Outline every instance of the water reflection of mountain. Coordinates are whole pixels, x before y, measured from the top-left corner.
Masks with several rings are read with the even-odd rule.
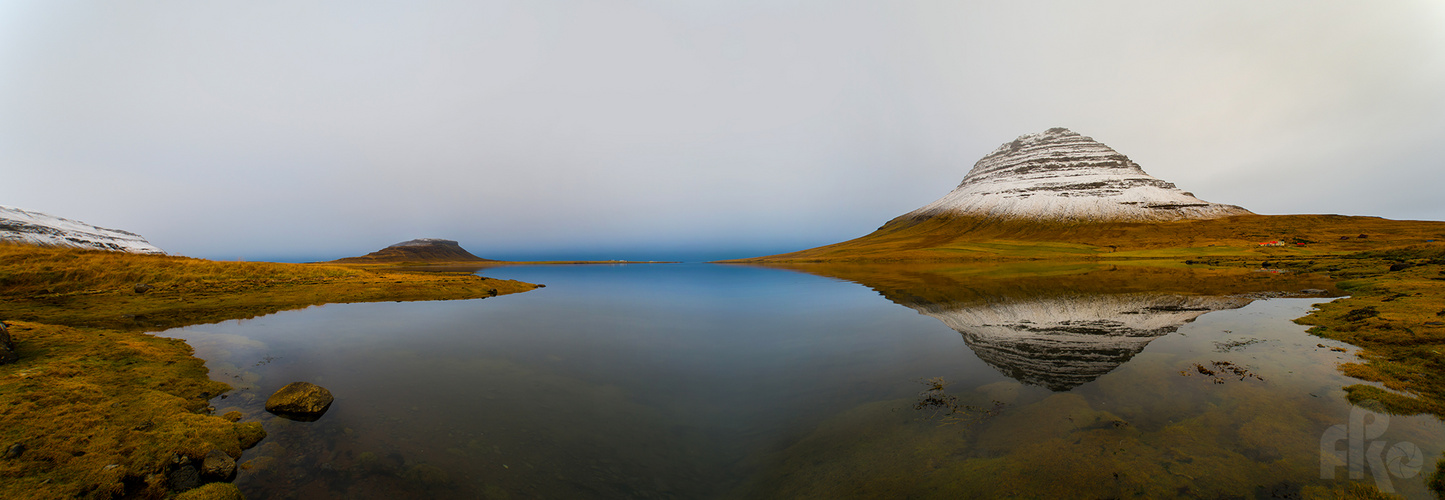
[[[965,342],[981,360],[1015,380],[1057,391],[1066,391],[1095,379],[1128,361],[1154,339],[1175,331],[1182,325],[1208,312],[1242,307],[1253,300],[1237,296],[1193,296],[1154,294],[1126,294],[1122,295],[1088,295],[999,302],[959,308],[939,307],[928,304],[906,304],[960,332]]]
[[[961,334],[965,342],[981,360],[1017,381],[1063,392],[1096,379],[1130,360],[1154,339],[1173,332],[1207,312],[1243,307],[1258,298],[1288,294],[1332,295],[1334,289],[1325,277],[1250,272],[1246,269],[1203,269],[1120,266],[1086,263],[1044,265],[1033,264],[996,265],[793,265],[788,268],[856,282],[874,289],[889,300],[937,319]]]

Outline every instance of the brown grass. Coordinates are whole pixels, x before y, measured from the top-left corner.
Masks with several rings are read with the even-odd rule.
[[[154,330],[252,317],[328,303],[469,299],[529,291],[536,286],[518,281],[486,278],[463,272],[411,272],[399,269],[380,269],[328,264],[292,264],[253,262],[221,262],[182,257],[143,255],[7,244],[0,248],[0,318],[45,322],[51,324],[130,330]],[[136,293],[135,285],[144,283],[153,288],[145,293]]]
[[[1277,216],[1249,215],[1217,219],[1158,223],[1080,223],[1009,221],[968,217],[944,216],[918,221],[894,221],[858,239],[796,252],[736,261],[741,262],[958,261],[1048,259],[1196,258],[1229,257],[1266,258],[1335,255],[1420,244],[1428,240],[1445,240],[1445,221],[1397,221],[1373,217],[1353,217],[1333,215],[1293,215]],[[1261,247],[1258,243],[1276,240],[1287,242],[1287,247]]]

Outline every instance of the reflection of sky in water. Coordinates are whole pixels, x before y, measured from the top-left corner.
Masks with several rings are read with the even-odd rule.
[[[1318,445],[1319,432],[1348,418],[1334,364],[1341,355],[1314,347],[1320,341],[1287,321],[1308,311],[1307,300],[1275,300],[1208,315],[1152,342],[1126,364],[1065,394],[1019,384],[974,356],[957,333],[939,321],[891,303],[864,287],[799,273],[708,265],[501,267],[482,274],[547,284],[547,289],[483,300],[330,305],[239,322],[199,326],[168,333],[190,340],[218,377],[239,388],[214,406],[264,421],[272,436],[242,459],[256,461],[237,482],[254,498],[295,494],[360,498],[416,495],[448,497],[692,497],[777,492],[793,495],[868,477],[867,471],[921,460],[901,474],[916,474],[913,485],[946,480],[942,464],[1003,455],[1027,465],[1058,459],[1028,455],[1027,443],[1048,443],[1067,421],[1054,422],[1039,415],[1070,412],[1128,420],[1142,439],[1159,440],[1171,426],[1222,407],[1235,408],[1194,441],[1219,438],[1232,455],[1268,459]],[[949,390],[971,403],[1010,402],[999,417],[962,431],[921,420],[911,407],[929,376],[950,380]],[[329,414],[315,424],[273,420],[259,408],[266,394],[295,379],[327,386],[338,397]],[[1247,437],[1270,426],[1241,420],[1251,406],[1292,408],[1294,434],[1274,432],[1301,443],[1259,444]],[[1191,363],[1225,359],[1253,367],[1269,383],[1229,380],[1224,385],[1178,374]],[[1391,429],[1395,440],[1413,439],[1431,458],[1440,451],[1436,425],[1397,417]],[[1313,455],[1278,460],[1276,474],[1298,475],[1310,459],[1318,478],[1318,457]],[[1220,353],[1214,342],[1253,338],[1265,341]],[[1098,438],[1101,429],[1068,430],[1068,434]],[[929,443],[952,443],[956,450],[928,452]],[[1196,443],[1170,446],[1171,453],[1200,450]],[[1174,431],[1202,432],[1198,423]]]

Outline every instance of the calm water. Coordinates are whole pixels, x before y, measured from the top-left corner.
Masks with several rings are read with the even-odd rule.
[[[830,273],[856,282],[776,269],[689,264],[679,265],[516,267],[485,270],[484,275],[547,284],[545,289],[483,300],[329,305],[242,321],[172,330],[163,334],[188,339],[218,378],[238,389],[213,403],[218,412],[238,410],[265,425],[271,436],[244,455],[238,483],[250,498],[781,498],[1019,496],[1174,496],[1208,498],[1285,494],[1334,482],[1321,480],[1321,436],[1352,418],[1335,365],[1353,357],[1289,321],[1324,299],[1286,298],[1255,300],[1277,277],[1249,275],[1249,290],[1220,294],[1220,281],[1173,274],[1068,271],[1063,279],[1044,273],[1018,279],[953,270]],[[1445,441],[1435,418],[1369,417],[1360,442],[1383,447],[1365,455],[1394,465],[1387,484],[1402,494],[1426,499],[1423,483]],[[324,385],[338,400],[316,423],[273,418],[261,409],[266,395],[297,379]],[[1340,482],[1351,474],[1343,462],[1330,470]],[[1299,283],[1279,282],[1279,290],[1297,291]],[[1360,480],[1374,482],[1367,465]],[[1344,452],[1348,439],[1329,448]]]

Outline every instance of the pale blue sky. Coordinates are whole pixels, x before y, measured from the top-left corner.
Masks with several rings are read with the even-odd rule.
[[[719,258],[794,250],[856,237],[951,190],[980,156],[1019,135],[1061,125],[1098,139],[1201,198],[1266,213],[1334,213],[1445,220],[1445,26],[1445,3],[1435,1],[989,2],[935,1],[528,1],[510,2],[0,2],[0,203],[138,232],[171,253],[214,258],[317,259],[357,254],[414,237],[445,237],[489,257]]]

